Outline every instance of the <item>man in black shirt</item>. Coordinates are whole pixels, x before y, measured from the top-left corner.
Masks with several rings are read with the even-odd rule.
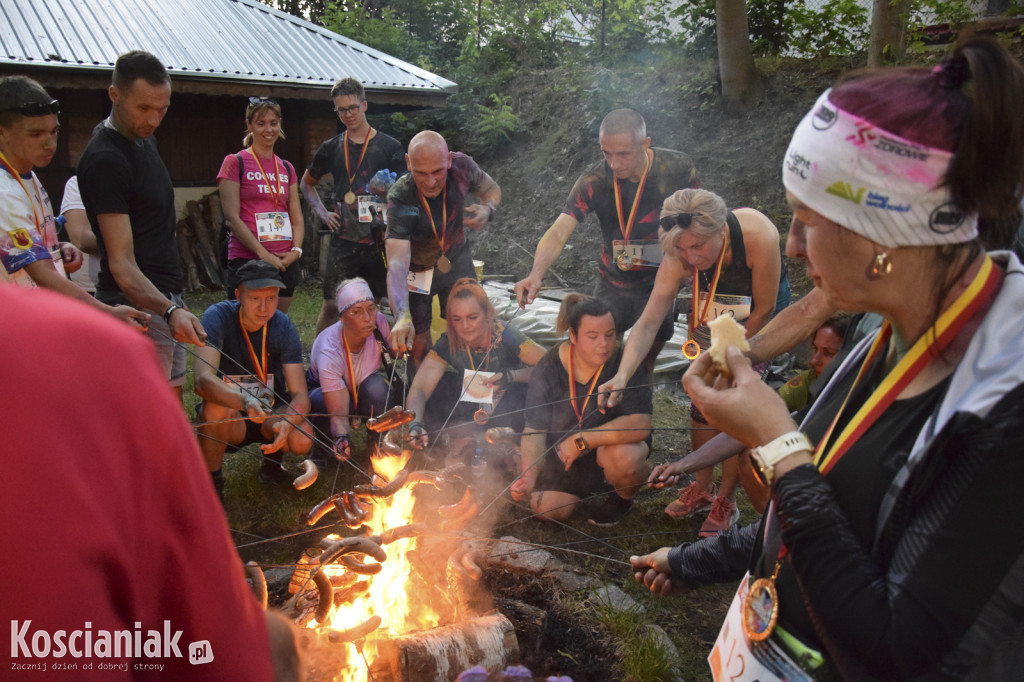
[[[108,91],[113,106],[109,117],[97,126],[79,162],[77,174],[89,222],[97,228],[97,241],[102,259],[96,297],[109,305],[127,303],[155,313],[148,328],[169,379],[180,397],[185,378],[185,349],[168,338],[201,346],[206,335],[199,320],[185,308],[182,298],[183,281],[175,235],[176,220],[173,185],[152,137],[170,106],[171,84],[165,67],[154,55],[137,50],[120,56],[115,65],[112,84]]]
[[[366,118],[367,102],[362,84],[354,78],[343,78],[334,84],[331,95],[337,115],[346,128],[345,132],[326,141],[318,148],[300,183],[302,193],[322,222],[332,232],[323,289],[323,303],[316,327],[317,334],[338,320],[335,298],[340,281],[363,276],[378,302],[386,293],[386,268],[381,247],[383,240],[381,221],[375,221],[372,210],[383,213],[384,201],[369,190],[369,183],[378,171],[385,170],[400,174],[405,172],[404,148],[397,140],[372,128]],[[326,208],[316,190],[317,183],[327,174],[333,175],[335,210]]]

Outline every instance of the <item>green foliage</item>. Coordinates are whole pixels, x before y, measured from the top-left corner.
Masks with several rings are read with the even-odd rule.
[[[850,55],[863,51],[866,47],[870,31],[868,11],[854,0],[830,0],[817,10],[810,9],[805,5],[792,5],[791,10],[794,31],[789,45],[799,54],[818,58],[831,56]]]
[[[649,619],[637,609],[619,610],[607,603],[597,602],[595,612],[598,622],[612,637],[616,644],[619,659],[617,665],[622,680],[629,682],[665,682],[675,678],[674,669],[678,663],[650,628],[646,627]]]
[[[498,144],[503,141],[511,142],[511,133],[516,131],[520,123],[518,116],[514,113],[509,103],[510,97],[491,94],[490,99],[492,106],[477,104],[477,115],[479,122],[478,131],[488,144]]]
[[[930,33],[935,33],[931,27],[944,25],[950,30],[955,32],[975,19],[974,11],[966,0],[916,0],[912,5],[907,21],[907,50],[914,52],[920,52],[926,49]]]

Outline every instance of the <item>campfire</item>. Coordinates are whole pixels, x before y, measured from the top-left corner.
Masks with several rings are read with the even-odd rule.
[[[289,585],[290,597],[281,608],[307,631],[307,679],[346,682],[418,682],[450,680],[474,664],[494,669],[517,661],[519,652],[513,625],[493,608],[481,581],[487,543],[464,530],[480,517],[483,488],[462,462],[436,471],[407,471],[412,452],[402,447],[404,432],[401,419],[383,420],[373,426],[387,426],[372,461],[373,481],[325,498],[306,515],[309,526],[334,513],[351,532],[327,535],[302,555]],[[258,567],[250,565],[249,571],[265,604],[267,590]]]

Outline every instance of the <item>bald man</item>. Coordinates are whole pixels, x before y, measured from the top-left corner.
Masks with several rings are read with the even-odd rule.
[[[619,336],[634,325],[650,296],[661,255],[657,234],[663,200],[677,190],[699,187],[695,166],[688,155],[676,151],[652,147],[643,116],[631,109],[616,109],[606,115],[599,130],[599,142],[604,158],[584,171],[573,186],[562,212],[538,243],[531,272],[514,286],[520,307],[530,304],[539,293],[544,275],[557,259],[572,232],[591,213],[595,214],[603,237],[594,296],[609,301]],[[674,307],[662,322],[644,364],[650,372],[659,351],[673,334]]]
[[[388,224],[385,243],[388,267],[387,285],[389,301],[396,320],[391,337],[392,348],[400,354],[412,350],[414,365],[418,365],[430,346],[431,298],[438,295],[443,318],[448,294],[453,284],[461,277],[476,277],[465,229],[479,230],[492,218],[501,199],[500,187],[471,157],[459,152],[451,153],[442,135],[432,131],[422,131],[411,140],[405,157],[409,173],[396,181],[388,193]],[[475,195],[478,203],[464,208],[464,199],[469,194]]]

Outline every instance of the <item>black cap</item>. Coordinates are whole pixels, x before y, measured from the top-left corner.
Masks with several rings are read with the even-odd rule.
[[[263,260],[250,260],[239,268],[237,272],[239,286],[244,283],[248,289],[259,289],[271,287],[286,288],[279,271],[276,267]]]

